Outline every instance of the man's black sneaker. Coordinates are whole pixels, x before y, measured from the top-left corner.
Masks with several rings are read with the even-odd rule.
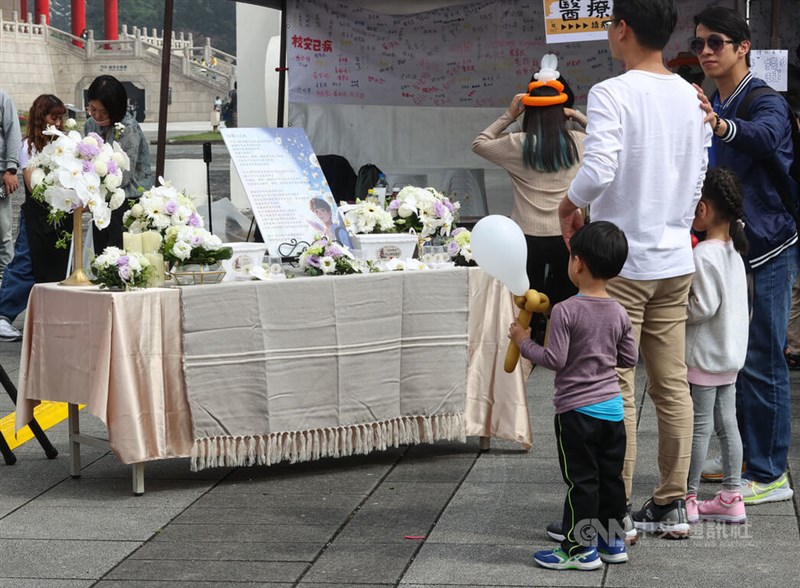
[[[636,529],[646,532],[656,533],[665,538],[683,538],[688,537],[690,529],[684,499],[677,499],[666,505],[657,505],[651,497],[640,510],[632,514],[633,521]]]

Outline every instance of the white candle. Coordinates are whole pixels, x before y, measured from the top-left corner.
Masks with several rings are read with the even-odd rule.
[[[151,276],[148,282],[148,287],[161,287],[165,282],[165,268],[163,256],[159,253],[145,253],[144,256],[150,263],[152,268]]]
[[[123,249],[128,252],[133,253],[142,253],[142,235],[125,232],[123,235]]]
[[[157,253],[161,244],[161,235],[156,231],[147,231],[141,234],[142,252],[143,254]]]

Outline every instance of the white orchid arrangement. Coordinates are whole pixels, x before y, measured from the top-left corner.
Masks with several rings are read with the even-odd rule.
[[[112,288],[127,290],[146,287],[153,269],[149,261],[143,254],[127,252],[114,246],[105,248],[103,252],[92,260],[91,265],[92,272],[96,276],[92,283],[99,284],[101,289]]]
[[[221,239],[203,228],[188,225],[184,226],[172,226],[166,229],[163,244],[163,254],[165,259],[174,263],[191,263],[210,264],[222,260],[231,258],[233,252],[230,247],[223,247]]]
[[[182,226],[203,227],[202,217],[198,214],[192,198],[176,189],[169,183],[160,178],[161,185],[142,193],[138,200],[123,216],[123,224],[130,233],[140,233],[154,229],[164,235],[167,229],[173,226]]]
[[[435,236],[449,237],[453,224],[457,221],[460,202],[451,202],[448,197],[431,187],[423,188],[411,186],[406,186],[392,199],[387,208],[394,220],[398,232],[411,232],[412,228],[424,239]]]
[[[396,232],[395,223],[391,213],[384,209],[381,204],[373,200],[369,199],[367,200],[357,200],[355,205],[349,208],[344,214],[345,223],[349,231],[354,234],[387,233]]]
[[[57,224],[68,214],[80,208],[88,209],[97,228],[104,229],[110,223],[111,212],[122,205],[125,199],[125,193],[121,186],[124,170],[130,170],[129,158],[117,143],[108,144],[96,132],[83,137],[76,131],[64,133],[50,125],[44,134],[55,138],[32,158],[30,164],[32,168],[31,183],[35,199],[48,205],[50,209],[49,221]],[[66,246],[66,241],[62,240],[59,246]]]

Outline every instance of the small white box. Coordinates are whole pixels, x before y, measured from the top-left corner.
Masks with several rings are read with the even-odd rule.
[[[407,259],[413,257],[418,241],[418,235],[406,233],[374,233],[372,234],[357,234],[351,235],[351,241],[354,249],[361,249],[363,258],[368,259],[386,260],[394,258]]]
[[[249,270],[253,267],[262,263],[267,247],[266,243],[246,242],[230,242],[223,245],[232,248],[233,252],[232,258],[221,262],[226,271],[223,281],[232,281],[251,280]]]

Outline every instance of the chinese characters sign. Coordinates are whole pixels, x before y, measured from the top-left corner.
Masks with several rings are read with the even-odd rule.
[[[602,25],[603,21],[610,20],[613,6],[613,0],[543,0],[544,6],[546,40],[547,44],[607,39],[607,34]]]
[[[751,50],[750,54],[751,64],[750,69],[754,76],[763,80],[774,89],[778,91],[787,91],[788,83],[788,50]]]
[[[251,205],[253,213],[271,255],[278,255],[279,246],[294,239],[311,243],[315,234],[323,234],[328,230],[332,230],[338,219],[337,208],[328,184],[307,137],[301,128],[232,128],[222,130],[223,137]],[[326,216],[314,212],[320,208],[320,201],[325,202],[321,206],[328,209]]]

